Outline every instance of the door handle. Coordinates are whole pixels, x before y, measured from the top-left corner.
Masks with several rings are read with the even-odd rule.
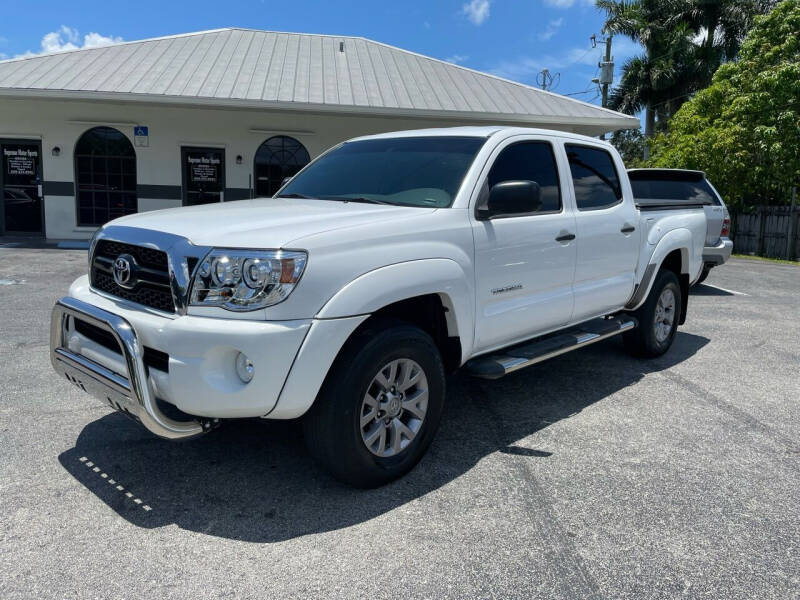
[[[626,234],[631,233],[635,231],[635,226],[627,224],[626,224],[620,229],[621,233]]]
[[[576,237],[576,235],[572,233],[564,233],[566,234],[562,234],[555,238],[555,241],[562,242],[574,240]]]

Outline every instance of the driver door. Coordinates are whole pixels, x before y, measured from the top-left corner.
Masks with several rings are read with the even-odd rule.
[[[570,176],[565,166],[559,162],[555,148],[549,140],[535,137],[517,136],[502,143],[492,155],[482,175],[481,194],[487,194],[493,185],[505,181],[529,180],[538,183],[541,191],[541,206],[537,211],[522,215],[496,216],[489,220],[479,220],[472,213],[475,249],[476,301],[475,351],[483,352],[562,327],[569,321],[573,308],[572,285],[576,262],[575,227],[574,211],[563,191],[563,183]]]

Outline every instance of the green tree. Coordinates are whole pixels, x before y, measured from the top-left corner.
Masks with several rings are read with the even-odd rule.
[[[711,82],[713,74],[722,63],[736,59],[745,36],[752,26],[755,17],[769,12],[776,4],[776,0],[690,0],[688,8],[681,16],[681,20],[687,23],[695,35],[693,40],[693,50],[686,67],[684,75],[692,81],[695,88],[700,89],[707,87]]]
[[[675,81],[674,64],[674,54],[680,50],[673,43],[686,38],[690,32],[682,20],[689,8],[688,0],[596,0],[596,7],[606,13],[604,32],[608,34],[623,35],[642,45],[645,51],[643,55],[631,59],[623,66],[621,84],[611,92],[610,107],[632,114],[645,109],[645,136],[651,137],[655,129],[655,106],[668,97]]]
[[[712,75],[722,62],[734,59],[737,55],[744,35],[751,26],[755,16],[765,12],[774,4],[774,0],[596,0],[596,6],[606,14],[604,32],[628,37],[643,46],[644,54],[629,59],[623,66],[620,82],[612,91],[608,107],[631,114],[645,110],[645,136],[650,137],[659,129],[663,129],[669,119],[689,97],[710,84]]]
[[[627,168],[632,168],[644,166],[644,150],[646,145],[645,138],[639,129],[617,130],[610,138],[610,142],[620,153]]]
[[[783,0],[767,16],[758,17],[743,43],[737,61],[724,64],[713,74],[712,84],[683,105],[670,122],[668,132],[657,136],[650,142],[651,154],[649,166],[698,169],[704,170],[729,203],[736,208],[787,201],[791,188],[800,182],[800,0]]]

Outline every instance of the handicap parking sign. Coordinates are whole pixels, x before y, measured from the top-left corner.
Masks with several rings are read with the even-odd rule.
[[[149,128],[146,126],[134,126],[134,140],[135,146],[140,147],[149,147]]]

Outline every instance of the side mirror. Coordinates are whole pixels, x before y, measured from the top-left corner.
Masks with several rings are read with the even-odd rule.
[[[488,194],[479,204],[476,210],[477,217],[481,220],[488,220],[498,216],[506,216],[526,214],[541,210],[541,190],[537,182],[526,180],[513,180],[497,183],[490,189]]]

